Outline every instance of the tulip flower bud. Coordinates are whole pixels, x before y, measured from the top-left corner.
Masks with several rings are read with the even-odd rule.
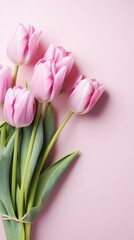
[[[67,67],[65,66],[63,66],[57,71],[55,63],[53,60],[49,60],[51,61],[39,62],[36,65],[36,66],[34,70],[32,78],[31,87],[33,94],[36,99],[41,102],[49,102],[51,101],[60,93],[63,83],[67,69]]]
[[[12,72],[10,68],[8,67],[2,67],[0,64],[0,104],[3,104],[4,102],[5,96],[8,89],[13,86],[13,81]]]
[[[69,99],[69,103],[71,110],[75,113],[84,114],[90,111],[94,106],[102,94],[104,90],[104,85],[98,83],[95,79],[91,79],[91,80],[85,77],[83,76],[85,75],[81,75],[78,79],[75,85],[70,94]]]
[[[56,70],[57,72],[60,68],[61,70],[61,67],[66,66],[67,68],[66,77],[69,74],[73,66],[74,62],[74,57],[72,53],[68,51],[64,51],[66,50],[62,47],[61,46],[57,47],[55,47],[52,43],[46,52],[44,56],[40,61],[39,59],[39,62],[43,62],[42,63],[48,60],[53,60],[55,64]]]
[[[7,55],[9,59],[17,65],[24,64],[28,64],[33,58],[36,52],[38,47],[40,34],[42,32],[36,31],[35,31],[34,27],[29,25],[30,26],[24,26],[23,24],[19,23],[19,24],[15,30],[12,33],[9,40],[7,47]]]
[[[27,126],[31,124],[34,118],[35,112],[35,100],[33,96],[30,91],[26,88],[19,87],[15,87],[12,89],[13,88],[9,88],[6,94],[5,99],[3,112],[5,121],[11,125],[16,127],[18,128]]]

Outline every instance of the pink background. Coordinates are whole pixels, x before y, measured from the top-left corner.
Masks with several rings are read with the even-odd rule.
[[[0,27],[0,61],[3,65],[7,64],[11,65],[6,56],[6,44],[10,30],[19,22],[28,23],[43,31],[39,53],[36,58],[41,57],[48,46],[51,42],[63,46],[74,53],[76,61],[72,74],[65,84],[69,90],[71,81],[75,80],[79,73],[84,73],[90,77],[96,77],[97,80],[105,84],[106,92],[94,109],[90,114],[83,116],[74,116],[62,133],[55,147],[55,152],[54,161],[58,159],[69,152],[79,148],[82,154],[72,167],[66,172],[54,191],[51,196],[47,204],[33,226],[31,239],[34,240],[99,240],[134,240],[134,124],[134,18],[134,1],[130,0],[66,0],[33,0],[13,1],[3,0],[1,4]],[[55,102],[55,109],[61,114],[58,118],[58,122],[62,121],[68,110],[66,102],[66,96],[61,95]],[[19,73],[20,80],[26,79],[30,79],[32,66],[23,68]],[[0,239],[5,240],[5,238],[2,222],[0,222]]]

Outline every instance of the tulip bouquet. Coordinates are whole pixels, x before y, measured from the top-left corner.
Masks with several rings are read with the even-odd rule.
[[[33,58],[37,50],[41,33],[35,30],[33,26],[25,26],[20,23],[10,37],[7,48],[7,56],[15,65],[14,75],[9,67],[2,67],[0,64],[0,102],[2,109],[0,127],[0,212],[4,226],[7,240],[29,240],[31,225],[37,215],[48,198],[50,193],[61,175],[77,155],[80,151],[75,151],[70,153],[46,168],[44,164],[60,133],[68,121],[74,113],[79,114],[84,114],[90,111],[94,106],[104,91],[104,86],[100,84],[94,79],[91,80],[83,75],[80,76],[73,87],[68,99],[70,111],[58,129],[55,129],[54,110],[52,106],[52,102],[61,92],[64,80],[71,71],[74,62],[74,58],[71,52],[67,52],[63,47],[55,47],[52,43],[46,52],[43,58],[38,61],[34,67],[30,85],[27,81],[23,87],[17,84],[17,73],[22,64],[28,64]]]

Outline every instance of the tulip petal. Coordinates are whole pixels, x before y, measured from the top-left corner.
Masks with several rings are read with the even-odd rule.
[[[95,91],[97,89],[102,85],[100,84],[98,84],[100,83],[95,80],[97,79],[92,79],[90,80],[92,85],[93,85]]]
[[[83,79],[85,80],[81,80],[74,90],[72,92],[69,98],[69,104],[72,111],[76,113],[83,113],[85,111],[85,107],[91,97],[91,96],[93,92],[93,88],[88,78]]]
[[[25,64],[29,63],[31,60],[35,55],[37,51],[39,43],[40,35],[41,35],[41,31],[35,31],[30,37],[28,45],[28,52],[25,60]]]
[[[74,63],[74,59],[73,55],[71,56],[67,56],[61,59],[62,60],[56,63],[56,68],[58,71],[61,67],[66,66],[67,68],[67,74],[66,72],[67,76],[70,72]]]
[[[11,125],[14,126],[13,116],[14,110],[14,105],[13,107],[14,102],[14,98],[15,96],[14,91],[10,88],[9,88],[6,94],[4,104],[3,112],[5,121]]]
[[[51,44],[44,56],[44,60],[53,60],[56,65],[56,71],[59,71],[60,68],[64,66],[67,66],[67,70],[66,74],[67,76],[70,72],[74,63],[74,58],[72,53],[70,52],[66,52],[64,48],[60,46],[56,47],[52,44]]]
[[[3,104],[7,90],[11,87],[12,87],[13,83],[12,72],[10,68],[8,67],[4,67],[6,68],[1,68],[0,71],[0,103],[1,103]]]
[[[27,33],[25,27],[21,24],[19,24],[14,32],[12,32],[12,33],[9,40],[7,50],[7,54],[10,60],[12,60],[15,64],[19,64],[23,63],[23,62],[25,58],[25,51],[27,47],[27,37],[26,39]]]
[[[4,110],[3,110],[5,121],[11,125],[17,127],[17,128],[24,127],[30,125],[33,120],[35,112],[35,100],[33,97],[33,96],[30,91],[26,88],[18,87],[14,87],[13,89],[11,88],[8,90],[5,99],[4,106]]]
[[[34,100],[32,96],[29,92],[28,90],[24,91],[21,91],[21,93],[17,95],[16,100],[14,106],[14,122],[17,127],[24,127],[30,125],[33,120],[34,115],[35,111],[35,105]]]
[[[84,114],[90,111],[95,105],[101,96],[104,91],[104,85],[102,85],[97,89],[95,90],[91,98],[87,108],[85,109]]]
[[[47,50],[43,58],[43,59],[48,60],[52,60],[54,58],[55,52],[55,47],[52,43]]]
[[[66,57],[66,52],[64,48],[59,46],[60,47],[56,47],[55,50],[55,54],[54,58],[55,62],[59,62],[60,61],[65,57]]]
[[[56,74],[54,78],[54,80],[52,92],[50,100],[51,101],[57,96],[58,96],[62,88],[63,83],[65,78],[66,70],[67,72],[67,67],[65,66],[61,68]]]
[[[70,93],[70,96],[71,94],[76,87],[83,78],[84,80],[84,75],[82,73],[78,78],[76,82],[75,82],[73,87]]]
[[[52,85],[53,85],[52,75],[49,68],[46,64],[42,64],[40,63],[36,68],[33,74],[31,87],[33,92],[34,97],[39,101],[46,101],[50,98]]]

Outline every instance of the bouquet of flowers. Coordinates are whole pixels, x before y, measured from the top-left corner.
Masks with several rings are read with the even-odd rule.
[[[18,71],[22,64],[28,64],[33,58],[38,48],[39,41],[41,32],[35,30],[33,26],[25,26],[20,23],[11,35],[7,47],[7,56],[15,64],[14,75],[10,67],[2,67],[0,64],[0,102],[2,109],[0,128],[0,212],[4,226],[7,240],[29,240],[31,225],[37,215],[48,198],[50,193],[61,175],[76,157],[80,151],[74,151],[65,156],[48,167],[44,169],[44,164],[60,133],[73,114],[84,114],[90,111],[94,106],[104,91],[104,86],[100,84],[94,79],[89,79],[82,74],[77,80],[70,93],[68,99],[70,111],[58,129],[55,129],[54,110],[51,104],[57,96],[61,93],[64,80],[71,71],[74,61],[73,53],[67,51],[62,47],[56,47],[51,43],[43,58],[38,61],[34,67],[30,85],[27,81],[23,87],[17,84],[17,77]]]

